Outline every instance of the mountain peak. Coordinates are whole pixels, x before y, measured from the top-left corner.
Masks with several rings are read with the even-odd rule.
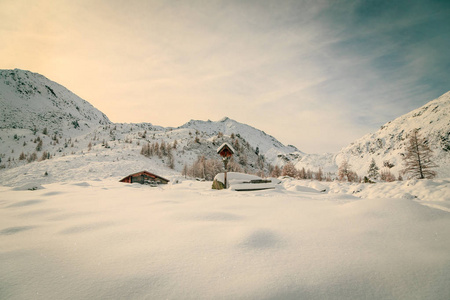
[[[0,119],[0,128],[22,128],[27,129],[47,127],[50,130],[58,131],[66,127],[76,129],[90,128],[94,126],[109,124],[109,120],[105,115],[90,104],[59,84],[50,80],[42,75],[28,71],[19,69],[12,70],[0,70],[0,109],[3,113]]]

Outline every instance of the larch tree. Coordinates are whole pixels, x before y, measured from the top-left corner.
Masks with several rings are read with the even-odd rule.
[[[170,169],[174,169],[175,164],[175,160],[172,152],[172,149],[169,149],[167,153],[167,156],[168,160],[167,165]]]
[[[348,160],[344,159],[340,165],[338,169],[338,177],[340,181],[343,181],[345,179],[350,182],[353,181],[354,181],[354,173],[351,169],[351,166]]]
[[[281,176],[288,176],[294,178],[298,177],[297,176],[298,171],[297,170],[292,162],[289,162],[284,165],[284,166],[281,173]]]
[[[315,174],[316,180],[321,181],[323,181],[324,177],[323,176],[323,172],[321,167],[320,166],[318,170]]]
[[[430,169],[438,167],[432,160],[433,152],[429,147],[426,140],[420,136],[417,128],[411,134],[409,138],[407,147],[406,148],[406,152],[403,158],[405,167],[403,172],[411,178],[425,179],[424,178],[430,179],[436,177],[436,172]]]
[[[271,173],[272,178],[273,177],[278,178],[280,175],[281,177],[281,170],[279,166],[277,165],[276,164]]]
[[[188,167],[186,163],[185,163],[182,171],[182,175],[186,178],[187,178],[188,171]]]

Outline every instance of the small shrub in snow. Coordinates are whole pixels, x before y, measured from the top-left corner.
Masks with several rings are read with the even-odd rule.
[[[391,173],[389,169],[384,169],[386,170],[382,170],[380,175],[381,179],[382,180],[387,182],[391,182],[395,181],[395,176]]]

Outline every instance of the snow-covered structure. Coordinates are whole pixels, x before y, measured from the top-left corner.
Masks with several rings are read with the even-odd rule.
[[[236,152],[233,148],[232,146],[227,143],[223,143],[217,150],[216,152],[223,157],[230,157]]]
[[[158,175],[151,173],[147,171],[142,171],[137,173],[131,174],[120,180],[120,182],[129,183],[136,183],[147,184],[145,183],[152,184],[166,184],[170,181]]]

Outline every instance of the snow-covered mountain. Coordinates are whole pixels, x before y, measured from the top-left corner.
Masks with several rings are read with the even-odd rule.
[[[13,70],[0,70],[0,109],[1,113],[0,122],[0,128],[20,128],[24,129],[45,128],[52,132],[58,131],[72,131],[74,130],[83,131],[90,128],[95,128],[100,125],[106,125],[111,123],[108,117],[90,104],[59,84],[50,80],[39,74],[17,69]]]
[[[321,155],[313,154],[307,154],[300,157],[295,161],[297,168],[305,167],[313,169],[321,165],[326,171],[336,171],[343,160],[345,159],[349,161],[353,170],[357,172],[359,176],[366,176],[372,157],[380,169],[383,169],[384,162],[389,162],[392,166],[391,171],[396,177],[404,167],[402,158],[405,151],[405,146],[410,133],[415,129],[418,129],[421,136],[426,138],[430,147],[434,153],[434,160],[439,166],[436,170],[439,177],[450,177],[450,92],[448,92],[436,99],[431,101],[425,105],[391,121],[382,126],[377,132],[367,134],[349,145],[341,149],[338,153]]]
[[[434,160],[440,167],[436,169],[439,177],[446,177],[450,176],[450,91],[419,108],[414,110],[387,123],[381,127],[381,129],[374,133],[367,134],[341,150],[335,157],[336,164],[339,165],[343,159],[346,159],[352,164],[354,169],[361,175],[366,175],[371,159],[374,158],[377,164],[381,169],[383,162],[388,161],[395,166],[391,169],[396,175],[404,167],[402,159],[409,134],[415,129],[419,129],[420,135],[428,140],[428,144],[434,153]]]
[[[22,182],[25,176],[41,176],[45,173],[54,175],[41,179],[45,182],[62,180],[74,176],[93,179],[124,175],[145,169],[153,170],[162,175],[179,174],[186,165],[191,165],[201,157],[205,159],[220,160],[216,152],[217,147],[224,142],[231,143],[238,151],[234,157],[237,167],[250,173],[264,172],[267,176],[271,165],[282,166],[290,160],[298,167],[317,171],[320,167],[325,172],[335,172],[344,158],[350,162],[352,169],[362,176],[366,175],[372,157],[380,167],[387,161],[394,166],[391,170],[396,176],[403,167],[402,158],[407,137],[413,128],[419,128],[422,136],[426,136],[435,154],[435,161],[439,166],[438,177],[450,177],[450,92],[413,111],[386,124],[379,131],[366,135],[343,149],[339,153],[313,154],[303,153],[293,146],[285,146],[275,138],[255,128],[228,118],[217,121],[192,120],[177,128],[156,126],[150,123],[130,124],[113,123],[100,111],[62,86],[37,73],[17,70],[0,70],[0,183],[14,185]],[[163,155],[141,155],[144,145],[160,146],[177,145]]]
[[[290,145],[286,146],[272,136],[265,133],[265,132],[248,125],[238,122],[227,117],[225,117],[218,121],[211,121],[191,120],[178,128],[185,128],[197,130],[211,136],[216,135],[220,132],[226,135],[238,134],[247,141],[253,148],[257,148],[259,153],[263,154],[270,161],[276,163],[278,156],[285,155],[292,153],[304,154],[294,146]]]
[[[27,174],[40,176],[44,173],[54,174],[58,173],[59,179],[50,176],[42,180],[65,180],[61,176],[65,174],[83,174],[88,177],[97,178],[99,174],[107,177],[147,169],[154,170],[162,174],[180,173],[185,165],[191,165],[199,158],[220,160],[216,152],[217,147],[224,142],[231,143],[238,150],[234,158],[239,167],[244,171],[256,173],[262,171],[267,174],[269,170],[269,164],[283,164],[281,157],[292,157],[292,153],[302,153],[292,146],[285,146],[273,137],[255,128],[227,118],[216,122],[208,121],[191,121],[178,128],[155,126],[150,123],[130,124],[113,123],[100,111],[62,86],[38,74],[17,69],[0,71],[0,108],[2,112],[0,119],[0,181],[4,184],[17,184]],[[144,145],[174,145],[176,140],[177,147],[172,149],[173,161],[173,170],[168,167],[169,154],[146,157],[140,154]],[[61,172],[61,165],[67,170],[72,172]]]

